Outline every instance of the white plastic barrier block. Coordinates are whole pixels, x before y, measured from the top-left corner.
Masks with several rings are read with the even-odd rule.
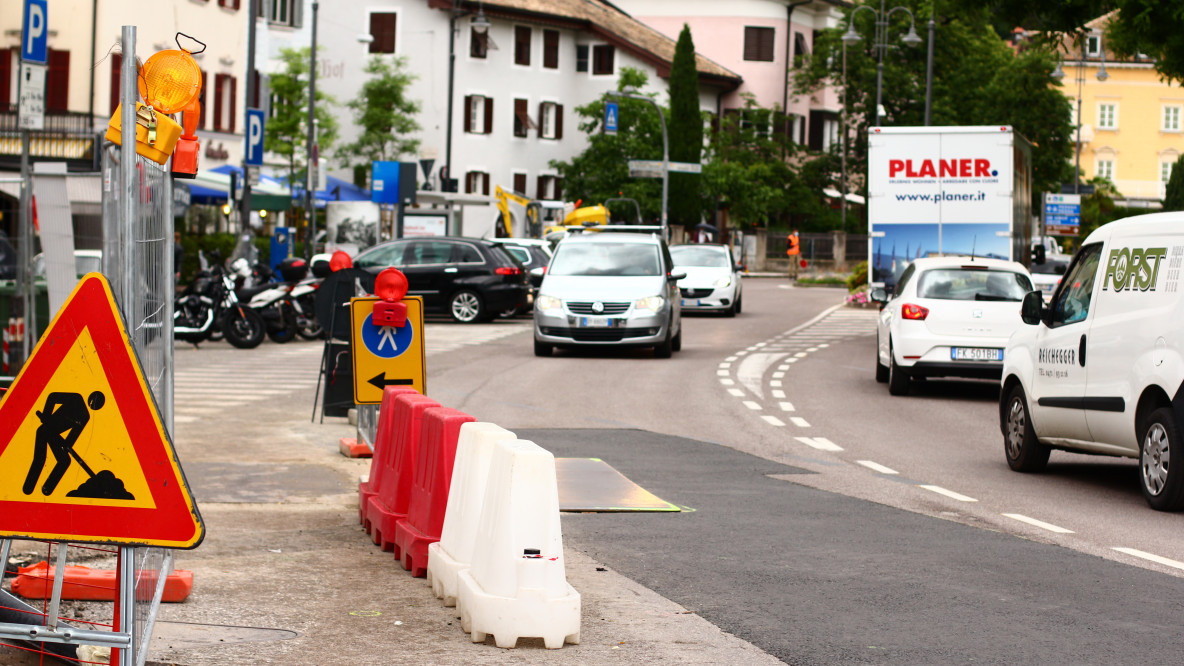
[[[492,423],[472,422],[461,425],[440,541],[429,545],[428,554],[427,579],[437,597],[443,599],[445,606],[456,606],[458,572],[470,566],[484,497],[492,453],[497,441],[516,441],[516,435]]]
[[[521,440],[499,441],[494,449],[470,568],[459,572],[457,604],[464,630],[470,632],[472,642],[482,642],[492,633],[499,648],[514,648],[519,637],[542,638],[547,649],[560,649],[564,643],[579,643],[581,602],[580,594],[566,581],[554,456],[532,442]]]

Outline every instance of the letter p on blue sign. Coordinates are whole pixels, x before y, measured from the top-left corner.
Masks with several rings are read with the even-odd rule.
[[[24,20],[22,25],[21,58],[24,62],[33,62],[43,64],[47,63],[47,43],[48,39],[47,18],[47,0],[25,0],[24,9]]]
[[[263,162],[264,144],[264,125],[265,119],[263,109],[247,109],[246,152],[245,162],[252,166],[261,166]]]

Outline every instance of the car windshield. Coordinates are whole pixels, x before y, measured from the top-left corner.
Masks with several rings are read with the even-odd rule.
[[[678,246],[670,248],[672,258],[676,266],[724,268],[730,267],[726,250],[718,247],[693,246]]]
[[[656,276],[660,274],[660,265],[657,245],[630,243],[598,243],[581,243],[561,244],[556,252],[549,269],[549,275],[566,276]]]
[[[931,269],[920,274],[917,289],[918,297],[944,300],[1011,301],[1021,301],[1026,293],[1033,290],[1030,279],[1026,276],[1012,271],[971,268],[952,267]]]
[[[1047,261],[1042,264],[1033,264],[1031,268],[1031,273],[1035,274],[1056,275],[1063,275],[1067,268],[1067,262],[1053,261]]]

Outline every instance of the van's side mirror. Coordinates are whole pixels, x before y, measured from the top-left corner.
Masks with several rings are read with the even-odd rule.
[[[1038,245],[1032,248],[1032,260],[1035,264],[1040,265],[1044,264],[1046,260],[1046,248],[1042,245]]]
[[[1033,291],[1026,294],[1021,305],[1021,318],[1024,323],[1030,325],[1035,325],[1041,322],[1044,314],[1043,297],[1041,291]]]
[[[871,301],[879,303],[885,303],[889,300],[888,295],[885,289],[880,287],[872,289],[869,293],[869,297]]]

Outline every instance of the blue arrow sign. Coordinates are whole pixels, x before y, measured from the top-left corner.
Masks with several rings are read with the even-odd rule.
[[[605,134],[615,134],[618,130],[619,109],[617,102],[606,102],[605,107],[604,130]]]
[[[247,112],[246,145],[245,163],[252,166],[261,166],[263,162],[265,117],[263,110],[259,109],[249,108]]]
[[[22,26],[21,51],[21,59],[25,62],[33,62],[43,64],[47,63],[47,44],[48,40],[47,17],[47,0],[25,0],[24,9],[24,18]]]

